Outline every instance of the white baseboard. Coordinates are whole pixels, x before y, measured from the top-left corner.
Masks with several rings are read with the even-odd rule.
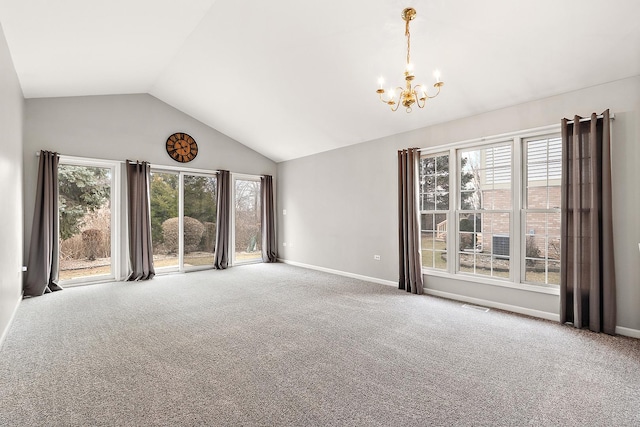
[[[448,299],[471,303],[477,305],[499,309],[512,312],[553,321],[559,321],[559,316],[558,314],[517,306],[472,297],[424,288],[424,293],[430,295],[436,296]]]
[[[5,328],[0,334],[0,350],[1,350],[4,342],[8,334],[10,328],[13,322],[17,312],[19,306],[22,299],[22,292],[21,294],[17,301],[7,324]]]
[[[559,314],[548,312],[502,303],[436,290],[425,288],[423,293],[452,300],[470,303],[477,305],[499,309],[538,318],[559,322]],[[399,286],[397,282],[342,271],[288,260],[278,258],[278,261],[288,264],[301,267],[366,281],[395,287]],[[640,330],[624,327],[616,326],[616,334],[640,339]]]
[[[288,264],[309,269],[314,270],[320,271],[361,280],[385,285],[397,287],[399,283],[391,281],[368,276],[361,275],[353,273],[346,272],[308,264],[291,261],[279,258],[278,261]]]
[[[636,329],[628,328],[624,327],[616,326],[615,331],[616,334],[623,335],[629,337],[636,338],[640,339],[640,330]]]

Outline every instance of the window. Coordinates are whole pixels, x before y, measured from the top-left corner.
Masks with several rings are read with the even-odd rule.
[[[67,285],[80,282],[114,279],[116,270],[113,260],[117,259],[113,249],[116,232],[115,216],[111,213],[118,210],[114,206],[114,189],[118,187],[114,183],[117,167],[115,163],[61,157],[58,169],[59,203],[59,239],[60,243],[59,272],[59,280]]]
[[[422,263],[424,267],[442,270],[447,270],[447,251],[446,247],[448,226],[449,194],[450,183],[449,176],[449,154],[438,154],[420,157],[420,199],[419,203],[421,216],[421,241]]]
[[[524,282],[545,285],[558,285],[560,281],[560,223],[561,185],[562,156],[561,137],[525,139],[523,143],[523,174],[526,178],[526,189],[523,204],[523,249]]]
[[[262,241],[261,222],[261,182],[259,178],[241,176],[243,177],[234,177],[234,238],[233,263],[239,263],[261,261],[261,245]]]
[[[553,287],[559,285],[560,255],[560,182],[562,169],[561,154],[561,140],[560,135],[534,131],[506,137],[470,142],[451,147],[446,151],[423,152],[420,162],[419,204],[421,215],[421,244],[423,268],[429,271],[441,271],[449,274],[471,276],[494,280],[490,283],[509,283]]]
[[[458,228],[458,243],[457,272],[505,278],[509,278],[511,269],[510,240],[512,201],[511,176],[512,153],[510,143],[502,143],[494,146],[459,151],[458,167],[460,171],[459,182],[459,208],[456,212]]]

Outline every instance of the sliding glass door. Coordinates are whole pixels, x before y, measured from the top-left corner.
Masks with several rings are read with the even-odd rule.
[[[234,210],[233,221],[234,235],[233,264],[261,261],[261,244],[262,240],[261,221],[261,183],[260,179],[256,177],[240,176],[234,177]]]
[[[150,184],[150,198],[153,254],[154,267],[156,271],[179,269],[179,237],[178,233],[179,223],[179,173],[152,170]]]
[[[183,198],[184,202],[183,231],[184,252],[183,263],[185,269],[200,267],[213,267],[216,229],[216,177],[208,175],[185,175],[183,177]]]
[[[213,262],[216,227],[216,176],[212,174],[205,174],[175,171],[151,170],[151,206],[152,238],[154,254],[154,264],[157,272],[176,270],[181,271],[213,267]]]
[[[90,281],[114,279],[116,270],[113,260],[118,258],[114,256],[115,228],[114,201],[118,199],[114,196],[116,171],[117,167],[115,163],[73,159],[61,159],[58,169],[59,201],[59,215],[60,267],[59,280],[66,285]]]

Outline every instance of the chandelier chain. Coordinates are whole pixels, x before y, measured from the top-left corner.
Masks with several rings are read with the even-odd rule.
[[[405,35],[407,38],[407,65],[410,64],[410,41],[409,20],[407,20],[406,23]]]

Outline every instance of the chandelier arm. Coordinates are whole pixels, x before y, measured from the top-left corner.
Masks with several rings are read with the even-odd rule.
[[[444,84],[443,82],[439,82],[433,85],[437,88],[437,93],[436,91],[435,95],[430,96],[426,94],[426,90],[425,93],[425,95],[427,99],[431,99],[436,97],[439,95],[441,88]]]
[[[417,93],[415,94],[416,104],[417,106],[422,109],[425,105],[426,103],[426,99],[428,98],[418,98]],[[422,105],[420,104],[420,100],[422,100]]]
[[[399,90],[398,100],[396,103],[395,101],[395,97],[391,99],[395,102],[395,108],[394,109],[392,105],[391,107],[391,110],[395,112],[399,107],[401,103],[402,97],[402,96],[404,89],[400,87],[397,87],[396,90]]]
[[[378,92],[380,101],[388,105],[390,105],[392,110],[394,111],[393,109],[393,105],[396,104],[395,99],[395,97],[393,97],[389,96],[388,100],[386,100],[383,98],[383,94],[386,92]]]

